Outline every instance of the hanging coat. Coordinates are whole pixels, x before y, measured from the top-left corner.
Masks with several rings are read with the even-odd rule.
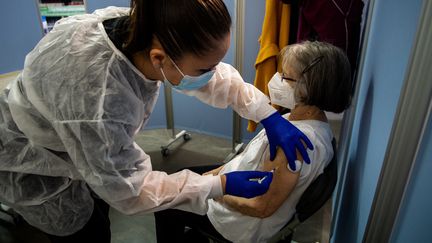
[[[290,5],[284,4],[278,0],[267,0],[264,19],[262,27],[262,33],[259,40],[260,45],[260,49],[256,59],[255,65],[256,73],[254,83],[256,87],[267,95],[269,95],[267,85],[269,81],[278,69],[277,57],[281,49],[287,45],[289,40],[290,16]],[[257,124],[253,121],[249,121],[247,130],[251,132],[255,131]]]
[[[347,1],[339,0],[304,0],[300,2],[300,12],[298,33],[297,40],[299,42],[306,40],[315,40],[327,42],[339,47],[345,51],[351,64],[351,70],[355,69],[359,47],[361,23],[364,4],[362,0],[351,0]]]

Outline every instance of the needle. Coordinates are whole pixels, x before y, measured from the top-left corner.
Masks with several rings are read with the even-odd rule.
[[[261,184],[267,177],[268,176],[265,176],[257,181],[259,182],[257,183]]]
[[[248,180],[250,181],[255,181],[259,183],[260,184],[268,177],[266,176],[265,176],[261,178],[252,178]],[[273,169],[269,172],[273,172],[272,173],[276,171],[274,170],[278,169],[276,168]]]
[[[248,180],[251,181],[255,181],[259,183],[260,184],[268,177],[266,176],[262,177],[264,178],[252,178]]]

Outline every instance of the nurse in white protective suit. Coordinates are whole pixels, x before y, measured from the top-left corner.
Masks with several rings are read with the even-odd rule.
[[[220,62],[229,48],[231,19],[222,0],[132,0],[131,9],[119,8],[107,8],[91,14],[74,16],[60,20],[26,57],[23,71],[0,95],[0,202],[12,208],[29,223],[47,234],[53,242],[110,242],[108,211],[110,205],[126,214],[144,213],[174,208],[205,215],[207,208],[207,200],[226,194],[250,198],[260,195],[267,191],[272,178],[271,172],[240,171],[216,176],[202,176],[187,170],[170,175],[152,170],[150,158],[134,141],[134,137],[149,119],[163,82],[214,107],[224,108],[230,106],[243,117],[264,124],[270,143],[271,160],[275,157],[277,147],[281,147],[294,169],[296,149],[303,155],[305,162],[309,162],[306,150],[313,147],[307,137],[277,113],[265,95],[242,79],[238,72],[231,66]],[[259,182],[250,178],[265,178]]]

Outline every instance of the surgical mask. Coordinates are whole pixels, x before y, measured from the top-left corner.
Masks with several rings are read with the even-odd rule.
[[[184,75],[183,73],[170,57],[171,61],[175,67],[183,77],[179,84],[177,85],[173,85],[174,88],[180,90],[195,90],[200,88],[206,85],[210,80],[213,76],[216,70],[214,69],[204,73],[198,76],[194,76]],[[166,77],[163,71],[162,66],[160,69],[165,81],[167,81],[171,83]]]
[[[271,103],[277,105],[287,108],[292,109],[295,107],[294,88],[286,82],[282,80],[281,75],[277,72],[276,72],[268,84],[269,93],[270,95]]]

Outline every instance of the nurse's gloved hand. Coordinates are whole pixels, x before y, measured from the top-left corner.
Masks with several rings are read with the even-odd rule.
[[[268,190],[273,177],[273,172],[251,171],[234,171],[225,174],[226,180],[225,193],[230,195],[242,197],[247,198],[252,198],[264,194]]]
[[[313,146],[309,139],[297,128],[288,121],[281,116],[278,112],[276,112],[261,121],[266,131],[267,136],[269,141],[270,151],[270,160],[273,161],[276,155],[277,147],[281,147],[287,157],[290,168],[294,171],[296,170],[295,161],[297,159],[296,152],[296,148],[302,156],[304,161],[308,164],[311,163],[306,149],[301,141],[302,139],[309,149],[313,150]]]

